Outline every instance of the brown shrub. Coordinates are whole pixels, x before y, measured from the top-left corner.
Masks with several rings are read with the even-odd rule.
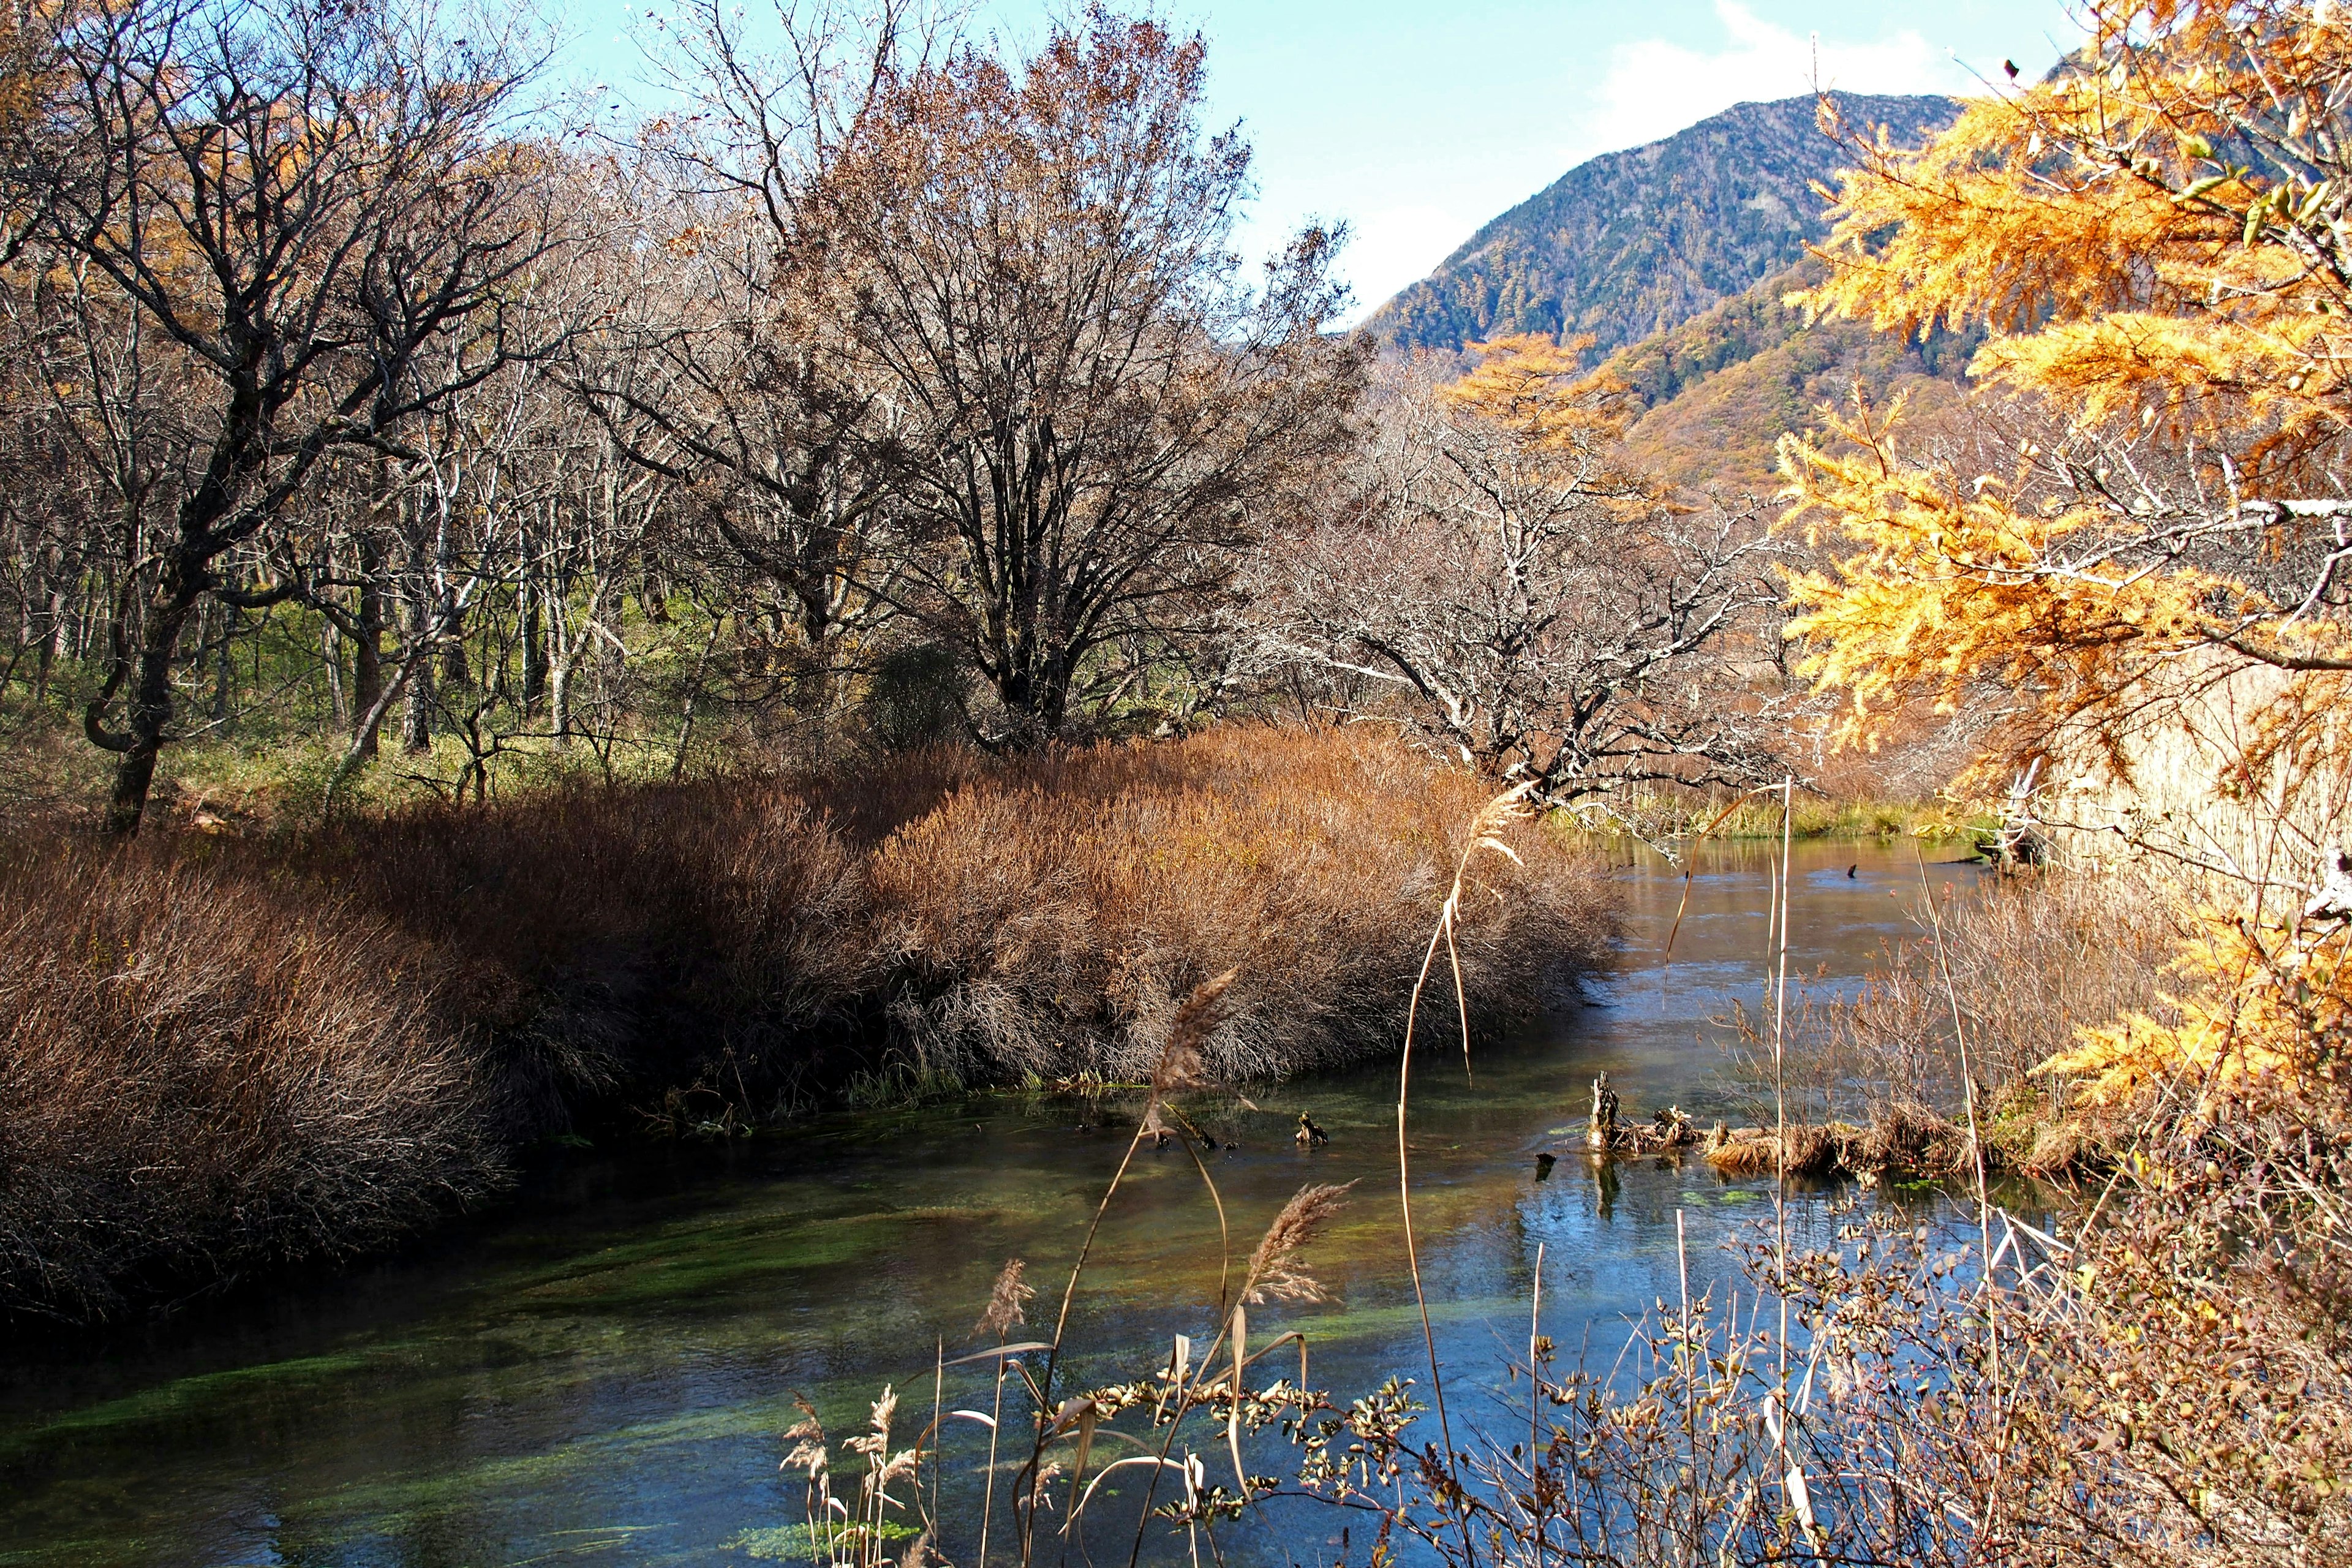
[[[1434,913],[1463,848],[1458,837],[1491,788],[1375,736],[1231,728],[1171,745],[1111,747],[1031,763],[964,787],[887,839],[871,862],[877,952],[898,979],[891,1017],[900,1039],[924,1067],[964,1076],[1091,1071],[1132,1080],[1145,1076],[1173,1007],[1199,984],[1230,968],[1240,973],[1207,1049],[1211,1071],[1224,1079],[1294,1072],[1378,1048],[1395,1040]],[[1532,1007],[1549,974],[1594,964],[1612,932],[1600,867],[1539,827],[1521,827],[1514,842],[1526,865],[1482,856],[1464,906],[1460,941],[1466,994],[1488,1022]]]
[[[375,1247],[493,1184],[501,1170],[477,1065],[442,1020],[435,973],[390,924],[333,899],[299,903],[148,857],[52,854],[0,871],[0,1310],[94,1319],[134,1295],[293,1258]]]
[[[730,1099],[759,1098],[761,1111],[848,1068],[829,1047],[851,1031],[871,969],[863,871],[851,847],[790,784],[768,778],[621,789],[566,788],[486,812],[432,806],[347,824],[305,840],[238,846],[224,870],[300,887],[338,886],[441,955],[455,1017],[477,1031],[508,1125],[519,1133],[552,1130],[584,1100],[724,1079]]]
[[[1979,1126],[1993,1162],[2016,1169],[2052,1173],[2072,1163],[2082,1151],[2082,1126],[2062,1123],[2060,1111],[2073,1103],[2072,1086],[2033,1069],[2075,1043],[2076,1030],[2156,1005],[2161,967],[2177,949],[2167,900],[2125,875],[2043,875],[2011,877],[1957,895],[1940,886],[1941,959],[1931,929],[1885,952],[1864,987],[1853,997],[1806,1005],[1791,1029],[1787,1065],[1795,1117],[1847,1118],[1870,1124],[1874,1135],[1855,1153],[1870,1163],[1953,1174],[1969,1169],[1961,1058],[1952,1016],[1956,1002],[1977,1089]],[[1743,1018],[1747,1076],[1762,1082],[1769,1055],[1757,1025]]]
[[[1376,737],[1236,729],[1171,744],[1101,749],[1009,763],[925,752],[875,781],[717,780],[652,787],[561,790],[483,810],[432,806],[262,839],[156,836],[121,853],[27,843],[0,879],[0,1308],[94,1316],[178,1280],[376,1245],[496,1182],[504,1145],[562,1127],[581,1111],[701,1087],[747,1119],[777,1114],[878,1065],[965,1083],[1031,1072],[1141,1077],[1181,999],[1212,974],[1240,970],[1203,1054],[1213,1077],[1293,1072],[1391,1042],[1467,824],[1490,788]],[[1602,869],[1554,836],[1525,825],[1514,832],[1524,867],[1480,856],[1460,921],[1465,991],[1488,1020],[1532,1006],[1549,975],[1596,963],[1611,931]]]

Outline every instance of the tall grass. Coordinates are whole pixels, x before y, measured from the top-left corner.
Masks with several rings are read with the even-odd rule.
[[[893,1036],[925,1062],[979,1076],[1085,1070],[1132,1081],[1147,1076],[1174,1009],[1203,980],[1230,969],[1240,975],[1204,1047],[1212,1075],[1226,1079],[1319,1067],[1397,1042],[1429,915],[1443,899],[1483,785],[1386,743],[1266,730],[1218,731],[1172,747],[1119,747],[1025,766],[961,788],[886,840],[871,859],[876,947],[894,970]],[[1471,1007],[1487,1021],[1528,1009],[1544,995],[1547,981],[1598,964],[1612,931],[1603,869],[1554,836],[1530,829],[1514,836],[1521,861],[1496,860],[1464,895],[1458,935]]]
[[[1861,1157],[1903,1156],[1902,1163],[1932,1174],[1964,1174],[1973,1155],[1958,1122],[1974,1112],[1983,1133],[1974,1151],[2001,1169],[2063,1175],[2123,1124],[2074,1111],[2074,1084],[2037,1067],[2074,1046],[2082,1026],[2162,1009],[2162,970],[2179,942],[2175,905],[2148,885],[2126,874],[2019,876],[1962,889],[1929,879],[1923,868],[1915,938],[1885,946],[1867,982],[1851,996],[1803,1000],[1789,1035],[1789,1065],[1800,1121],[1864,1127]],[[1758,1032],[1742,1018],[1742,1072],[1753,1083],[1761,1078]]]
[[[52,850],[0,870],[0,1309],[88,1319],[112,1314],[132,1299],[321,1255],[341,1255],[380,1245],[496,1184],[503,1166],[482,1065],[446,1023],[450,972],[419,957],[397,926],[336,896],[290,903],[268,886],[226,880],[173,860]]]
[[[939,752],[876,778],[753,779],[556,791],[482,810],[423,807],[267,837],[158,836],[113,855],[56,839],[18,840],[0,877],[0,1307],[86,1320],[142,1298],[290,1259],[373,1247],[496,1186],[517,1142],[646,1105],[656,1124],[742,1130],[845,1089],[1147,1074],[1184,998],[1214,974],[1241,973],[1197,1045],[1208,1080],[1286,1073],[1394,1047],[1428,919],[1453,876],[1479,785],[1378,738],[1238,728],[1166,745],[1112,747],[1007,763]],[[1523,1011],[1601,958],[1612,931],[1603,871],[1559,837],[1530,829],[1462,896],[1459,937],[1466,1005],[1488,1020]]]

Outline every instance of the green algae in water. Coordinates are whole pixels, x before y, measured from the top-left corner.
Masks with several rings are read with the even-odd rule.
[[[828,1560],[835,1546],[848,1543],[820,1535],[805,1523],[745,1531],[726,1544],[729,1550],[741,1552],[756,1560],[775,1562]],[[877,1530],[853,1526],[861,1535],[869,1534],[883,1545],[913,1541],[919,1532],[913,1528],[887,1519]]]
[[[26,1441],[126,1424],[167,1418],[240,1391],[257,1388],[283,1388],[323,1380],[366,1368],[372,1359],[366,1355],[347,1353],[308,1357],[188,1376],[112,1401],[61,1415],[42,1427],[18,1436],[15,1441]]]

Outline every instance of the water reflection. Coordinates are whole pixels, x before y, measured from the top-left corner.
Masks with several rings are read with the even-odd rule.
[[[835,1119],[755,1143],[578,1155],[537,1174],[527,1201],[449,1231],[400,1261],[213,1308],[95,1349],[17,1351],[0,1405],[0,1565],[98,1568],[281,1563],[344,1568],[546,1563],[751,1564],[767,1530],[798,1518],[799,1489],[776,1472],[792,1394],[805,1391],[840,1434],[886,1381],[925,1409],[937,1348],[963,1349],[993,1272],[1008,1255],[1029,1258],[1047,1306],[1124,1139],[1116,1107],[992,1098],[914,1112]],[[1770,1207],[1769,1184],[1721,1181],[1698,1162],[1641,1160],[1596,1170],[1570,1149],[1546,1173],[1536,1156],[1580,1136],[1587,1082],[1605,1068],[1634,1118],[1673,1100],[1705,1123],[1746,1114],[1701,1027],[1737,997],[1757,998],[1767,929],[1768,858],[1738,846],[1711,855],[1694,881],[1671,968],[1655,961],[1682,880],[1648,859],[1624,867],[1630,917],[1625,968],[1519,1039],[1481,1050],[1473,1079],[1441,1050],[1414,1087],[1415,1211],[1443,1352],[1469,1421],[1501,1410],[1503,1357],[1525,1343],[1535,1257],[1544,1249],[1543,1329],[1564,1346],[1616,1344],[1627,1321],[1677,1292],[1674,1219],[1685,1215],[1696,1290],[1734,1275],[1724,1244]],[[1209,1158],[1241,1251],[1303,1181],[1358,1181],[1354,1202],[1315,1261],[1341,1300],[1267,1319],[1310,1332],[1315,1382],[1344,1393],[1422,1370],[1418,1320],[1397,1241],[1391,1069],[1381,1068],[1274,1088],[1208,1119],[1223,1148]],[[1107,1226],[1072,1323],[1078,1381],[1148,1373],[1174,1333],[1204,1334],[1219,1276],[1219,1226],[1189,1159],[1148,1153]],[[1791,971],[1846,984],[1906,925],[1919,883],[1909,854],[1801,846]],[[1825,1235],[1823,1197],[1808,1192],[1790,1209],[1799,1237]],[[1301,1110],[1331,1132],[1329,1147],[1302,1152],[1289,1134]]]

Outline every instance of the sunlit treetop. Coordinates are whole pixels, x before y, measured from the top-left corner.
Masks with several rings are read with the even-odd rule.
[[[1907,460],[1891,419],[1832,419],[1830,440],[1790,443],[1783,454],[1799,518],[1842,528],[1864,553],[1797,583],[1798,634],[1816,640],[1815,673],[1855,692],[1849,738],[1869,738],[1874,711],[1924,695],[1952,706],[1970,680],[1992,675],[2073,717],[2138,690],[2157,661],[2201,648],[2302,672],[2352,668],[2329,543],[2346,511],[2335,473],[2351,418],[2352,238],[2345,226],[2352,22],[2313,5],[2132,6],[2108,2],[2092,9],[2093,40],[2053,79],[1971,104],[1950,132],[1917,154],[1860,138],[1825,255],[1831,276],[1800,301],[1904,331],[1984,323],[1993,333],[1970,367],[1979,383],[2035,413],[2049,435],[1993,472]]]
[[[1443,396],[1454,407],[1489,418],[1535,446],[1565,446],[1621,434],[1632,411],[1628,387],[1607,370],[1588,371],[1582,361],[1596,341],[1589,334],[1560,341],[1542,333],[1509,334],[1469,346],[1479,361],[1465,376],[1443,389]]]
[[[2182,434],[2259,426],[2267,436],[2244,457],[2284,463],[2343,433],[2352,406],[2346,361],[2352,341],[2352,237],[2344,227],[2352,167],[2344,96],[2352,74],[2352,19],[2325,4],[2129,5],[2100,0],[2088,10],[2092,38],[2051,79],[1969,103],[1954,127],[1916,157],[1866,136],[1853,139],[1857,165],[1838,194],[1839,223],[1824,251],[1832,273],[1801,302],[1904,331],[1984,322],[1996,331],[1971,368],[1986,384],[2067,398],[2086,421],[2121,414],[2172,421]]]

